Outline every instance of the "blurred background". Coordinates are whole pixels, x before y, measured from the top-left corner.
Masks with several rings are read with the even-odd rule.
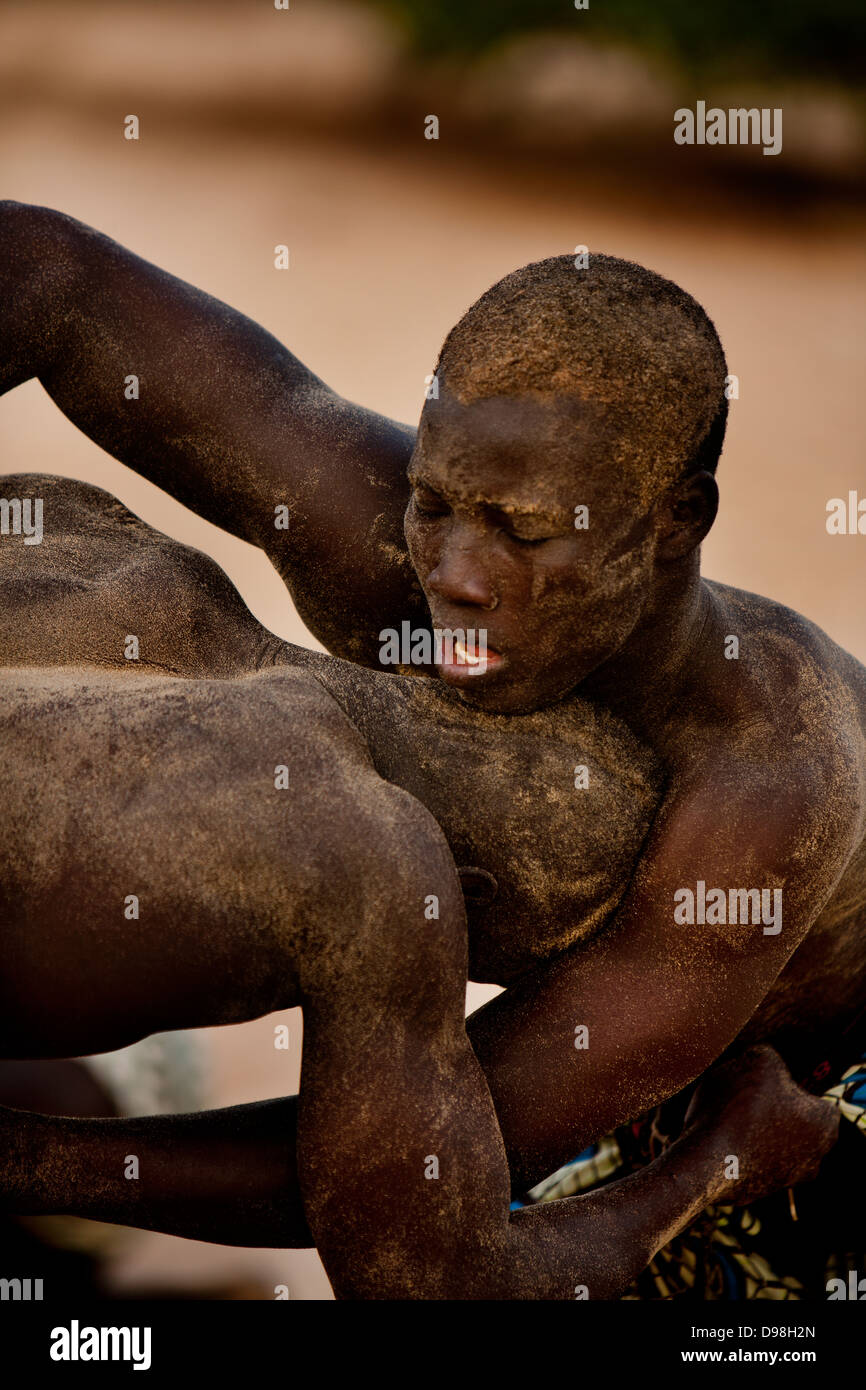
[[[0,2],[0,196],[61,208],[258,320],[340,393],[402,420],[415,422],[440,342],[464,309],[491,283],[521,263],[584,246],[637,260],[677,281],[700,300],[716,323],[739,385],[719,474],[723,509],[703,552],[707,575],[790,604],[866,661],[866,537],[827,535],[826,502],[866,488],[864,444],[866,109],[861,77],[866,10],[853,0],[768,0],[701,7],[688,0],[594,0],[582,11],[569,0],[400,0],[354,4],[317,0],[216,0],[212,3],[98,0]],[[201,521],[100,451],[66,421],[35,382],[0,401],[1,471],[37,470],[83,478],[111,491],[151,524],[215,556],[259,619],[286,639],[313,646],[276,574],[260,553]],[[328,1282],[314,1252],[237,1251],[139,1233],[51,1230],[44,1222],[38,1238],[100,1252],[101,1285],[122,1294],[169,1289],[191,1296],[268,1297],[283,1283],[293,1299],[330,1298]],[[230,1104],[293,1092],[300,1074],[301,1025],[297,1012],[200,1034],[204,1105]],[[674,110],[701,101],[720,106],[783,108],[783,153],[766,158],[759,147],[684,147],[673,144]],[[289,1050],[274,1048],[274,1024],[290,1023]],[[291,269],[274,270],[274,246],[289,245]],[[139,140],[124,139],[124,118],[139,117]],[[429,115],[439,117],[439,140],[424,138]],[[496,991],[469,986],[472,1008]]]

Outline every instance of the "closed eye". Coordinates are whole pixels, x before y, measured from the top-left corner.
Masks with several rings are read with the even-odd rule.
[[[514,533],[508,533],[510,539],[520,546],[528,547],[541,545],[553,538],[547,537],[531,538],[527,538],[519,536]]]
[[[413,493],[412,500],[416,513],[423,517],[441,517],[448,514],[449,509],[446,503],[434,494],[426,494],[420,495],[416,489]]]

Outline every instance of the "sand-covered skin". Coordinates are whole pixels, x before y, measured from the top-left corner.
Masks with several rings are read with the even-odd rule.
[[[39,547],[10,539],[4,716],[10,737],[3,774],[15,812],[3,855],[8,899],[6,1049],[54,1054],[116,1046],[151,1029],[235,1021],[303,1002],[305,1042],[300,1135],[313,1134],[305,1202],[326,1263],[344,1290],[407,1288],[405,1261],[389,1247],[389,1217],[367,1214],[356,1259],[336,1239],[354,1202],[345,1179],[373,1161],[386,1201],[398,1200],[412,1152],[464,1146],[428,1237],[442,1256],[434,1297],[462,1276],[442,1231],[465,1228],[466,1183],[487,1214],[507,1211],[508,1176],[527,1187],[592,1140],[694,1082],[736,1039],[771,1037],[802,1076],[863,1006],[864,671],[815,628],[772,602],[700,581],[698,549],[715,516],[714,458],[648,503],[639,478],[665,483],[635,455],[628,478],[609,468],[610,422],[594,403],[523,395],[428,403],[414,454],[411,431],[338,399],[256,324],[66,218],[14,206],[3,212],[24,266],[0,386],[37,374],[68,417],[111,453],[270,555],[314,632],[335,651],[378,666],[377,633],[421,614],[420,584],[436,626],[488,623],[490,646],[504,661],[461,693],[282,646],[252,623],[212,562],[144,529],[103,494],[35,476],[6,479],[6,492],[56,502]],[[784,892],[786,930],[767,936],[758,921],[684,924],[673,912],[677,892],[703,878],[712,886]],[[471,1021],[469,1055],[462,1013],[467,964],[463,896],[475,877],[491,900],[470,906],[471,973],[513,985]],[[538,497],[560,519],[588,500],[590,529],[555,525],[538,548],[512,531],[538,525]],[[507,1262],[502,1288],[539,1290],[538,1246]],[[404,531],[418,583],[412,584],[401,539],[407,463],[441,499],[420,508],[415,484]],[[153,892],[147,929],[123,930],[130,876]],[[147,388],[131,413],[115,386],[119,362],[135,359]],[[499,1269],[510,1237],[494,1222],[468,1261]],[[70,280],[39,292],[38,251],[47,236]],[[274,526],[288,496],[289,530]],[[375,1064],[356,1066],[376,1039]],[[382,1134],[400,1138],[383,1156]]]
[[[576,698],[526,716],[489,715],[468,707],[437,682],[378,673],[281,643],[253,620],[216,564],[147,527],[103,491],[65,480],[18,474],[3,480],[8,495],[44,495],[52,522],[40,547],[3,549],[4,590],[10,597],[0,620],[3,664],[17,668],[14,696],[7,695],[5,715],[26,730],[29,704],[55,712],[55,738],[62,747],[66,734],[52,690],[72,708],[86,685],[103,721],[116,691],[143,730],[166,709],[179,728],[199,703],[233,709],[225,766],[211,770],[212,790],[225,797],[235,825],[245,803],[231,782],[259,737],[266,743],[281,708],[296,741],[309,709],[331,710],[334,727],[345,725],[345,754],[416,797],[439,821],[458,867],[486,870],[497,882],[492,902],[469,909],[471,976],[505,983],[563,948],[597,933],[625,894],[675,760],[700,747],[705,722],[718,712],[686,708],[669,720],[668,747],[654,753],[604,708]],[[840,837],[850,835],[851,771],[863,757],[863,670],[802,620],[766,600],[718,589],[743,634],[761,632],[762,664],[741,681],[740,701],[785,682],[801,723],[790,730],[808,758],[809,731],[814,728],[816,755],[838,761],[839,804],[816,809],[825,824],[838,814]],[[808,1029],[854,1010],[861,990],[866,871],[862,838],[817,921],[750,1030],[763,1038],[782,1026]],[[195,782],[196,745],[181,746],[179,776]],[[803,855],[807,861],[815,817],[806,807],[802,819]],[[124,658],[124,638],[137,633],[142,651],[138,662]],[[43,671],[28,695],[25,667],[52,667],[57,674]],[[760,853],[754,865],[743,863],[744,882],[761,882]],[[589,791],[574,788],[575,765],[589,768]],[[88,736],[87,712],[75,714],[83,739]],[[101,747],[96,713],[91,731],[96,755]],[[239,681],[239,696],[212,683]],[[767,738],[756,725],[756,760]],[[730,698],[730,681],[719,689],[719,700]],[[170,673],[175,681],[148,679]]]
[[[303,1000],[307,1021],[301,1162],[306,1185],[281,1196],[304,1204],[338,1294],[359,1297],[571,1297],[575,1279],[588,1281],[592,1297],[615,1297],[658,1248],[710,1201],[728,1195],[717,1159],[734,1124],[738,1150],[767,1191],[801,1173],[833,1140],[830,1114],[787,1082],[771,1098],[771,1127],[747,1081],[721,1131],[690,1136],[664,1159],[671,1176],[653,1172],[587,1207],[564,1203],[509,1224],[503,1149],[485,1146],[496,1129],[490,1098],[468,1048],[455,1073],[432,1015],[427,1079],[402,1064],[416,1055],[413,1024],[439,995],[459,1037],[465,966],[453,863],[423,802],[436,812],[455,855],[496,876],[498,897],[469,916],[474,952],[498,979],[520,971],[583,934],[604,955],[603,919],[625,892],[663,784],[662,766],[619,721],[577,700],[528,716],[491,716],[467,708],[433,682],[384,675],[292,648],[274,649],[228,605],[226,646],[213,657],[221,676],[200,669],[227,596],[210,564],[156,533],[138,532],[137,563],[127,563],[129,521],[105,493],[36,476],[15,478],[17,489],[55,497],[55,520],[69,491],[67,522],[26,559],[15,620],[6,623],[0,701],[5,755],[0,782],[9,813],[0,858],[7,912],[2,1045],[9,1052],[75,1052],[119,1045],[149,1028],[234,1021]],[[71,1122],[31,1122],[2,1162],[34,1175],[20,1199],[30,1211],[71,1210],[214,1239],[214,1210],[194,1206],[180,1224],[172,1192],[188,1180],[186,1158],[146,1188],[142,1212],[118,1190],[118,1145]],[[412,1206],[415,1224],[409,1244],[389,1234],[407,1209],[403,1192],[420,1147],[441,1155],[448,1180]],[[52,595],[72,666],[28,663],[28,632],[43,662],[35,605]],[[147,670],[148,619],[171,584],[179,640],[166,675],[169,633],[155,626],[155,665]],[[642,1078],[624,1076],[620,1104],[636,1112],[655,1091],[651,1067]],[[395,989],[401,1002],[372,1071],[366,1054]],[[565,793],[578,752],[600,797]],[[808,672],[802,686],[816,691],[806,722],[828,713],[820,682]],[[800,980],[784,1003],[809,1017],[809,983]],[[140,891],[145,920],[123,920],[124,892]],[[232,1167],[220,1177],[219,1209],[235,1210]],[[120,629],[139,629],[140,661],[126,661]],[[135,1145],[162,1145],[160,1123],[143,1121]],[[421,908],[428,891],[440,896],[443,919],[424,922]],[[286,765],[289,791],[281,802],[272,780],[275,759]],[[354,1173],[378,1193],[373,1210],[365,1208]],[[233,1138],[238,1174],[248,1167],[240,1130]],[[456,1251],[442,1234],[465,1231]],[[186,675],[183,632],[193,637]]]
[[[87,738],[86,703],[96,703],[91,721],[94,758],[102,746],[99,730],[116,690],[129,719],[140,723],[144,739],[138,757],[148,757],[145,732],[165,704],[178,724],[200,718],[193,711],[221,695],[213,680],[243,679],[242,692],[221,692],[239,711],[233,743],[250,747],[260,729],[264,778],[283,744],[267,732],[274,700],[284,701],[287,745],[310,739],[298,677],[303,670],[324,702],[331,694],[358,731],[379,776],[414,795],[441,824],[458,867],[482,869],[497,881],[492,902],[470,910],[470,972],[473,978],[504,982],[597,929],[617,906],[652,818],[662,785],[657,762],[621,722],[587,701],[517,717],[487,715],[466,706],[438,682],[371,671],[278,642],[253,620],[215,563],[146,527],[106,493],[67,480],[21,475],[3,479],[7,495],[42,496],[50,522],[40,548],[0,550],[7,604],[0,619],[0,647],[6,667],[15,667],[19,682],[7,687],[5,718],[14,721],[16,699],[24,764],[34,736],[35,713],[54,701],[57,742],[67,744],[71,734],[59,706],[83,706],[74,718],[79,738]],[[231,770],[245,764],[238,748],[228,748],[220,776],[230,792]],[[124,657],[126,636],[139,638],[139,660]],[[587,767],[589,788],[574,786],[576,766]],[[29,687],[25,668],[50,668]],[[199,778],[193,760],[183,774],[195,785]],[[167,685],[160,675],[188,678],[179,685]],[[164,736],[153,733],[154,747],[165,748]],[[294,679],[274,668],[299,668]],[[272,678],[242,679],[272,669]]]

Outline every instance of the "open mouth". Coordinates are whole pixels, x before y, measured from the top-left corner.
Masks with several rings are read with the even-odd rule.
[[[475,679],[502,666],[504,658],[501,653],[478,638],[468,635],[463,639],[455,638],[451,650],[443,652],[437,666],[440,676],[447,681],[454,683]]]

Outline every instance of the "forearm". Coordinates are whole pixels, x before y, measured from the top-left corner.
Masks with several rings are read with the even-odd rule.
[[[193,1114],[101,1120],[44,1116],[9,1110],[0,1111],[3,1140],[0,1162],[0,1205],[14,1212],[32,1214],[67,1214],[217,1243],[280,1248],[300,1248],[312,1245],[299,1193],[296,1151],[296,1097]]]
[[[595,1301],[617,1298],[671,1239],[689,1226],[709,1204],[722,1199],[730,1187],[724,1176],[726,1156],[732,1145],[723,1128],[706,1124],[690,1129],[649,1166],[598,1191],[514,1212],[511,1219],[513,1241],[537,1255],[543,1227],[546,1250],[545,1264],[563,1292],[548,1294],[553,1297],[586,1297]]]
[[[743,1022],[724,997],[728,959],[697,942],[690,963],[690,977],[664,979],[664,960],[658,951],[651,959],[632,930],[615,925],[586,944],[545,963],[467,1019],[467,1033],[490,1086],[517,1191],[525,1191],[597,1139],[634,1120],[686,1088],[711,1067],[733,1041]],[[736,1006],[747,1016],[755,985],[744,984]],[[586,1047],[575,1047],[575,1024],[585,1025]]]
[[[68,1214],[217,1243],[299,1249],[313,1245],[300,1194],[297,1167],[297,1096],[279,1100],[193,1114],[101,1120],[50,1116],[3,1110],[6,1136],[0,1204],[21,1214]],[[600,1231],[599,1252],[611,1241],[629,1238],[627,1256],[637,1273],[654,1254],[647,1243],[679,1219],[686,1224],[708,1199],[723,1170],[710,1135],[686,1135],[649,1168],[584,1199],[591,1240],[583,1258],[602,1267],[594,1235]],[[552,1219],[539,1207],[537,1230]],[[518,1241],[525,1216],[515,1218],[514,1234]],[[555,1211],[564,1213],[575,1205],[555,1203]],[[137,1177],[126,1177],[135,1158]]]

